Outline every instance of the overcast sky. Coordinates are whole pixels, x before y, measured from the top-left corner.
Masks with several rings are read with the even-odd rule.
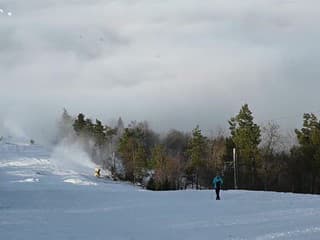
[[[47,120],[51,126],[64,107],[72,114],[83,112],[91,117],[109,121],[120,116],[127,122],[131,120],[148,120],[151,126],[159,131],[165,131],[172,128],[190,130],[198,124],[204,130],[227,127],[227,120],[238,112],[242,104],[248,103],[258,123],[276,118],[285,129],[300,126],[302,112],[320,111],[320,68],[319,64],[320,48],[320,0],[134,0],[27,0],[0,0],[0,129],[30,136],[35,129],[46,132]]]

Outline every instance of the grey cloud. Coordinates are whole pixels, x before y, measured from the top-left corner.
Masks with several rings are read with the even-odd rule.
[[[106,120],[121,115],[124,119],[150,120],[151,124],[159,130],[174,128],[189,130],[199,123],[205,130],[227,125],[227,119],[236,113],[242,104],[248,102],[259,121],[286,115],[294,115],[315,109],[319,100],[317,90],[320,86],[318,65],[320,32],[316,24],[320,19],[319,13],[320,5],[317,1],[269,0],[255,1],[219,0],[215,1],[177,0],[167,1],[127,0],[113,1],[109,0],[37,1],[2,0],[0,8],[13,13],[12,17],[0,14],[0,101],[2,122],[16,118],[20,112],[30,111],[41,120],[36,126],[57,115],[66,106],[73,114],[81,111]],[[31,124],[36,121],[26,113],[17,123],[23,129],[34,129]],[[280,122],[287,127],[296,127],[301,120],[295,118]]]

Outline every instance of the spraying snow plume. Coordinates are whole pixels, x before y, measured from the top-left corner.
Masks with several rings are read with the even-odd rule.
[[[89,155],[83,150],[83,146],[78,142],[74,141],[74,143],[67,139],[62,140],[54,149],[51,157],[51,161],[60,169],[77,173],[84,174],[88,174],[92,175],[93,171],[96,166],[91,160]]]
[[[18,123],[13,119],[4,119],[3,124],[2,122],[3,133],[6,133],[3,135],[14,136],[15,138],[22,139],[28,139],[28,137],[26,133],[19,123]]]

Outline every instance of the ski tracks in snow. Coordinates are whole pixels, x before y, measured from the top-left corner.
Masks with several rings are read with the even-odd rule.
[[[309,227],[304,229],[300,229],[291,231],[277,232],[268,234],[254,238],[256,240],[263,240],[282,239],[293,239],[295,238],[300,239],[304,237],[306,235],[313,234],[313,235],[320,232],[320,226],[317,226],[313,227]],[[315,239],[318,238],[317,236]]]

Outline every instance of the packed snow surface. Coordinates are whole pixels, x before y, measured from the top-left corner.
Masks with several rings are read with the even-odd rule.
[[[203,239],[256,239],[260,240],[283,239],[320,239],[320,197],[315,195],[303,195],[284,193],[244,191],[222,191],[222,201],[214,200],[213,191],[191,191],[153,192],[144,190],[126,183],[114,182],[103,179],[97,179],[92,176],[94,169],[88,168],[78,172],[71,169],[62,169],[63,164],[55,164],[57,160],[51,162],[51,154],[54,150],[44,148],[38,145],[30,145],[18,143],[10,143],[2,141],[0,147],[0,233],[1,239],[48,239],[52,240],[73,239],[79,240],[110,239],[120,240],[167,239],[183,240],[190,239],[196,240]],[[89,166],[86,162],[83,166]]]

